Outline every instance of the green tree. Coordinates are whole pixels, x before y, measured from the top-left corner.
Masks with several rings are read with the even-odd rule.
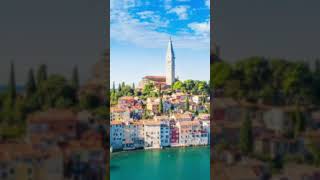
[[[118,88],[118,92],[121,93],[122,90],[121,85],[119,82]]]
[[[143,92],[142,92],[144,96],[147,96],[151,94],[151,91],[152,93],[154,89],[154,85],[152,83],[149,83],[145,84],[145,85],[143,89]]]
[[[15,72],[14,64],[15,63],[11,62],[10,70],[10,74],[8,86],[8,97],[11,104],[10,106],[13,107],[14,105],[14,104],[16,97],[16,89]]]
[[[297,109],[295,113],[294,131],[295,138],[296,137],[297,137],[303,132],[304,132],[306,124],[305,119],[302,112],[298,109]]]
[[[43,64],[39,66],[37,73],[37,82],[38,86],[40,86],[42,82],[46,81],[47,79],[47,66],[44,64]]]
[[[175,90],[179,90],[184,92],[185,90],[186,92],[186,88],[184,83],[180,81],[177,81],[173,84],[172,89]]]
[[[28,74],[28,78],[25,86],[26,90],[26,97],[29,98],[36,93],[36,85],[34,75],[33,69],[30,69]]]
[[[50,108],[55,107],[56,103],[56,101],[60,98],[64,98],[63,102],[64,101],[70,101],[74,103],[76,98],[75,95],[73,87],[71,86],[63,76],[59,75],[51,75],[47,80],[43,81],[41,86],[39,88],[37,94],[38,97],[40,97],[40,104],[46,108]]]
[[[76,65],[73,69],[72,76],[71,84],[73,88],[77,91],[78,91],[79,87],[79,75],[78,68]]]
[[[213,87],[216,89],[219,88],[223,88],[226,82],[231,78],[232,72],[232,67],[230,64],[223,62],[218,62],[220,63],[216,63],[212,64],[211,72],[211,82],[213,83]]]
[[[112,93],[116,93],[115,84],[114,80],[113,82]]]
[[[162,98],[160,98],[159,109],[159,113],[163,114],[164,110],[163,112],[163,102]]]
[[[185,104],[186,102],[185,107],[185,111],[189,111],[190,105],[189,101],[189,97],[187,95],[186,100]]]
[[[86,93],[80,96],[80,107],[83,109],[94,109],[98,107],[99,107],[100,103],[99,97],[92,93]]]
[[[239,144],[241,152],[245,154],[248,154],[252,152],[253,148],[253,142],[252,125],[251,120],[249,116],[249,113],[246,113],[245,117],[240,130],[240,144]]]

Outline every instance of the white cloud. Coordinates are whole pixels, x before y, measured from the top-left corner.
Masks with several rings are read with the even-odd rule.
[[[164,0],[164,7],[166,10],[171,9],[172,5],[172,0]]]
[[[176,13],[180,20],[184,20],[188,19],[188,12],[187,12],[189,8],[189,6],[178,6],[174,8],[173,8],[168,11],[168,13]]]
[[[189,29],[184,30],[180,29],[175,35],[171,35],[163,31],[158,30],[169,25],[169,19],[164,19],[155,12],[151,11],[143,11],[136,13],[133,15],[129,13],[128,6],[132,5],[132,2],[128,4],[129,0],[111,0],[114,1],[113,8],[111,8],[110,17],[111,20],[110,29],[111,40],[121,42],[125,44],[134,44],[134,45],[146,48],[164,48],[170,36],[171,36],[174,42],[175,48],[202,49],[209,49],[210,39],[209,35],[205,36],[204,37],[204,33],[200,34],[195,31],[191,33]],[[195,25],[190,25],[192,28],[197,29]],[[124,2],[128,5],[123,6]],[[181,12],[178,13],[182,13],[185,11]]]
[[[197,35],[201,35],[206,36],[210,33],[210,25],[209,21],[205,21],[207,22],[195,22],[188,24],[188,27],[194,31]]]
[[[157,26],[154,28],[159,27],[167,27],[169,23],[169,21],[167,20],[162,20],[160,16],[156,14],[152,11],[140,11],[142,12],[138,12],[137,15],[141,18],[139,19],[150,20],[150,21],[151,24],[148,25],[153,25]]]
[[[210,0],[205,0],[205,4],[209,9],[210,7]]]

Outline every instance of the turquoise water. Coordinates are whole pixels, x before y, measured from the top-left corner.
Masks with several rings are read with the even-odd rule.
[[[147,150],[114,153],[111,156],[110,172],[111,180],[141,180],[143,179],[150,180],[210,180],[210,147],[189,147],[187,148],[173,148],[162,150]]]

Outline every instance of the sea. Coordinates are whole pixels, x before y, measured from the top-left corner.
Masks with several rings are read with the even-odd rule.
[[[111,154],[110,168],[110,176],[111,180],[127,180],[125,179],[134,180],[148,179],[157,180],[210,180],[210,147],[187,147],[185,148],[172,148],[156,150],[143,150],[123,152],[117,152]]]

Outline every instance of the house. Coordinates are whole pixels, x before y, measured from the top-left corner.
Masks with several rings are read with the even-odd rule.
[[[173,146],[177,146],[181,145],[179,143],[179,136],[180,138],[179,134],[180,130],[176,123],[176,121],[172,120],[170,120],[170,145]]]
[[[176,123],[179,129],[179,144],[182,146],[188,146],[192,145],[193,141],[193,136],[192,138],[193,132],[192,134],[193,126],[193,122],[191,121],[180,121]]]
[[[70,110],[65,110],[51,109],[45,112],[37,112],[28,116],[27,121],[27,137],[31,137],[34,135],[47,133],[48,134],[53,134],[60,141],[65,141],[69,139],[72,139],[76,137],[76,126],[78,122],[76,114]]]
[[[290,116],[289,112],[288,112],[281,108],[271,108],[271,109],[264,112],[263,115],[263,121],[265,125],[266,128],[273,130],[280,133],[283,132],[287,132],[293,129],[293,122]]]
[[[162,121],[160,124],[160,145],[161,147],[165,147],[170,146],[170,130],[169,121]]]
[[[210,120],[205,120],[207,121],[200,121],[201,127],[200,145],[206,145],[210,144]]]
[[[121,149],[123,148],[124,130],[124,123],[121,121],[111,121],[110,124],[110,146],[114,149]]]
[[[193,117],[192,114],[193,113],[174,113],[171,118],[175,120],[176,121],[191,121]]]
[[[110,110],[110,120],[112,121],[116,120],[114,121],[125,121],[130,120],[130,111],[129,113],[126,109],[118,107],[111,107]]]
[[[145,149],[150,149],[159,148],[161,147],[160,130],[160,122],[158,121],[150,120],[146,120],[144,123],[144,129]]]
[[[134,141],[135,147],[136,149],[143,148],[145,143],[144,136],[144,120],[141,120],[132,122],[136,127],[136,134],[137,134],[135,139]]]
[[[0,179],[32,179],[36,180],[49,179],[47,180],[63,179],[63,158],[62,153],[57,147],[44,150],[39,149],[35,148],[30,144],[20,143],[6,143],[4,144],[0,144],[0,166],[1,164],[0,173]]]
[[[123,130],[123,149],[126,150],[130,150],[135,149],[135,143],[138,135],[136,123],[129,122],[125,122]]]
[[[122,96],[124,97],[120,97],[118,100],[118,106],[122,108],[125,108],[134,106],[136,103],[136,101],[133,96]]]
[[[212,109],[213,113],[212,114],[212,119],[215,121],[234,121],[239,120],[240,117],[242,117],[243,111],[241,107],[240,108],[239,103],[231,98],[215,98],[214,100],[213,98]]]

